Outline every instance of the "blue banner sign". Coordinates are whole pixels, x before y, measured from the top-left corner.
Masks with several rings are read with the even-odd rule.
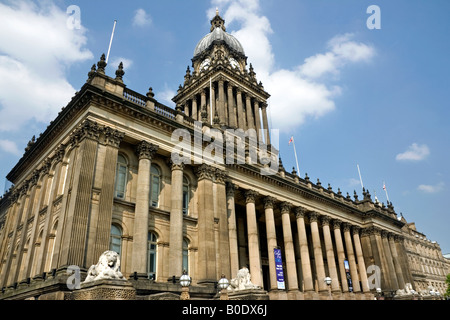
[[[282,261],[281,250],[277,248],[274,248],[275,266],[276,270],[277,284],[277,288],[280,289],[285,289],[285,285],[283,269]]]
[[[349,292],[353,292],[353,288],[352,281],[350,273],[350,269],[348,260],[344,260],[344,266],[346,274],[349,290]]]

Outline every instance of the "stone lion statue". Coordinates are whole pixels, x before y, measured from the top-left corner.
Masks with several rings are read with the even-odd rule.
[[[230,284],[228,288],[229,291],[245,290],[250,289],[261,289],[261,287],[254,285],[251,281],[251,275],[248,268],[244,267],[238,271],[237,276],[237,277],[231,280],[230,279]]]
[[[88,274],[84,282],[84,283],[97,280],[110,279],[114,279],[125,280],[120,270],[120,261],[119,254],[113,251],[108,250],[101,255],[97,264],[90,267],[88,271]]]

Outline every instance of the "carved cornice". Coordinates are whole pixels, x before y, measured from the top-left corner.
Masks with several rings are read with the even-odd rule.
[[[159,146],[150,143],[146,141],[142,141],[136,148],[136,154],[138,155],[139,159],[140,160],[145,159],[152,160],[152,159],[159,148]]]

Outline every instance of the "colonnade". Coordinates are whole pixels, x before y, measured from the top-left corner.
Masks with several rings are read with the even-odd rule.
[[[200,90],[184,102],[182,109],[186,115],[191,117],[197,121],[210,122],[217,114],[220,126],[225,125],[234,128],[240,128],[244,130],[253,129],[260,135],[259,138],[264,140],[266,144],[270,144],[270,140],[267,113],[267,103],[249,92],[245,91],[240,87],[230,82],[219,79],[216,81],[212,81],[211,85]]]
[[[277,277],[273,249],[281,246],[277,241],[282,240],[286,288],[288,292],[298,291],[309,292],[340,292],[369,293],[371,289],[375,290],[375,282],[369,283],[367,267],[373,264],[379,266],[381,270],[382,282],[379,286],[384,290],[396,290],[405,286],[405,276],[408,270],[403,254],[401,239],[385,231],[375,227],[364,228],[299,206],[268,196],[259,196],[255,190],[245,190],[241,192],[245,199],[245,221],[247,230],[248,264],[253,283],[263,287],[261,240],[258,228],[256,205],[261,200],[263,205],[267,246],[269,278],[268,290],[277,290]],[[230,212],[228,220],[229,228],[231,270],[236,271],[240,266],[238,261],[243,258],[238,249],[239,229],[236,225],[236,218],[234,192],[228,191],[227,196],[228,208]],[[282,235],[277,236],[274,212],[275,208],[281,215],[281,223]],[[328,275],[332,279],[329,289],[324,280]],[[229,190],[234,190],[233,184],[228,184]],[[372,237],[378,242],[372,244]],[[295,217],[294,223],[291,217]]]

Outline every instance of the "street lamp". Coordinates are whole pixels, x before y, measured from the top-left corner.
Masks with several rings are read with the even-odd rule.
[[[185,270],[184,269],[183,274],[180,278],[180,285],[182,286],[182,290],[180,299],[183,300],[189,300],[190,298],[189,291],[189,287],[191,283],[191,279]]]
[[[229,300],[227,289],[229,285],[229,281],[228,280],[223,273],[222,276],[220,280],[218,282],[218,286],[221,291],[220,292],[220,300]]]
[[[376,294],[377,300],[381,300],[381,295],[382,291],[381,288],[376,288]]]
[[[332,280],[330,277],[326,277],[325,276],[324,281],[326,284],[328,288],[329,296],[329,300],[332,300],[331,291],[331,285],[330,287]]]

